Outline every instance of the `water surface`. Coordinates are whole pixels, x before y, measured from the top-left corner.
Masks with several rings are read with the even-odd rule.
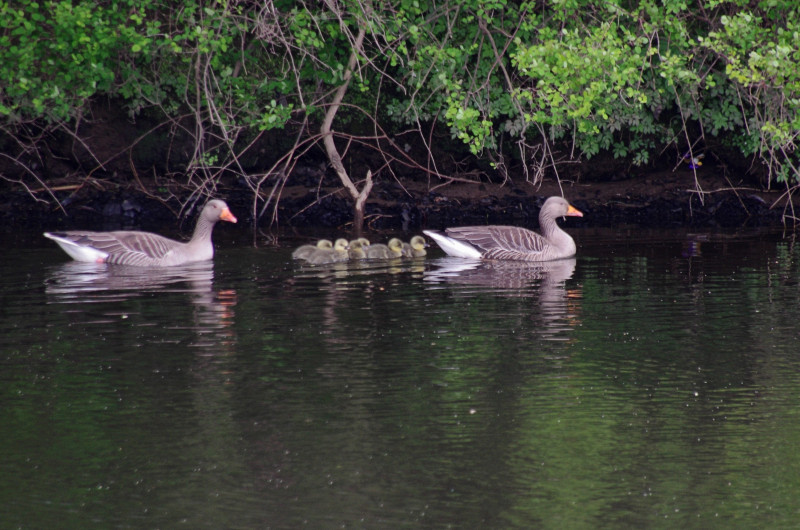
[[[799,251],[784,234],[649,232],[630,230],[576,232],[578,258],[545,264],[479,263],[442,257],[437,250],[426,260],[313,268],[291,263],[289,246],[261,248],[221,244],[215,262],[157,271],[73,262],[47,241],[18,248],[1,263],[3,309],[0,324],[0,466],[0,519],[5,527],[37,528],[52,527],[331,528],[336,527],[533,528],[794,526],[800,513],[800,463],[796,448],[800,440]]]

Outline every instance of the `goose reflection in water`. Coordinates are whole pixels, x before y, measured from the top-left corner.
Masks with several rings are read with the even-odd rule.
[[[193,327],[199,337],[213,333],[231,341],[231,325],[234,317],[233,308],[237,303],[236,290],[214,290],[213,285],[214,273],[213,262],[209,261],[167,268],[146,268],[74,261],[52,267],[46,281],[45,290],[51,303],[69,304],[116,303],[124,302],[148,293],[187,293],[195,309]],[[120,316],[118,312],[107,316]],[[153,322],[156,326],[162,323]]]
[[[424,280],[434,282],[444,282],[493,288],[500,290],[512,290],[516,292],[522,288],[551,285],[563,287],[564,282],[572,277],[576,264],[576,258],[570,258],[540,262],[473,260],[458,258],[443,258],[431,262],[435,268],[426,272]]]
[[[566,289],[566,282],[573,277],[576,265],[576,258],[570,258],[541,262],[503,261],[474,260],[448,257],[429,262],[432,268],[425,272],[424,278],[426,282],[445,285],[449,288],[456,286],[454,293],[473,295],[485,293],[490,293],[508,298],[534,298],[545,328],[550,332],[562,331],[566,322],[566,329],[572,329],[577,323],[582,295],[580,287]]]

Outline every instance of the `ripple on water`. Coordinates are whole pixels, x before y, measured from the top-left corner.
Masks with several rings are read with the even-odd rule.
[[[58,250],[22,252],[13,265],[3,261],[2,378],[3,448],[9,484],[3,519],[45,528],[73,513],[76,524],[171,526],[179,519],[198,526],[325,526],[340,525],[402,526],[419,519],[423,526],[488,527],[650,527],[669,522],[734,520],[744,526],[763,526],[764,506],[777,526],[792,526],[796,517],[796,410],[799,373],[796,316],[799,312],[797,250],[784,242],[705,238],[687,248],[681,234],[659,239],[628,233],[615,239],[580,239],[578,259],[549,265],[478,263],[433,256],[425,261],[309,269],[292,262],[288,249],[221,248],[210,271],[126,271],[68,265]]]

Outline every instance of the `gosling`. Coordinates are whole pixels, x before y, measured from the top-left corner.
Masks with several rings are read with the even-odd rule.
[[[427,253],[425,249],[427,242],[422,236],[417,235],[412,237],[409,243],[403,243],[402,251],[404,257],[411,258],[417,258],[426,256]]]
[[[320,239],[315,245],[307,244],[302,245],[292,252],[292,259],[307,259],[310,254],[316,250],[320,249],[331,250],[333,249],[333,244],[330,240],[324,239]]]
[[[403,243],[397,238],[393,238],[389,240],[387,245],[379,244],[372,244],[366,250],[367,259],[393,259],[402,257],[402,247]]]
[[[346,239],[336,239],[332,249],[316,249],[305,259],[309,264],[318,265],[328,264],[347,261],[349,257],[348,249],[349,245]]]

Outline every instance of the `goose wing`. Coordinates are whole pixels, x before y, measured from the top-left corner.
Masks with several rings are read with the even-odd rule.
[[[84,231],[67,231],[69,232],[54,233],[53,235],[70,241],[77,246],[91,247],[107,254],[106,261],[110,263],[133,265],[141,265],[161,261],[182,243],[159,235],[146,232],[130,231],[96,232]]]
[[[543,252],[550,244],[546,238],[532,231],[520,227],[510,226],[495,225],[489,226],[447,228],[446,233],[449,237],[469,243],[479,250],[485,259],[510,260],[529,259]]]

